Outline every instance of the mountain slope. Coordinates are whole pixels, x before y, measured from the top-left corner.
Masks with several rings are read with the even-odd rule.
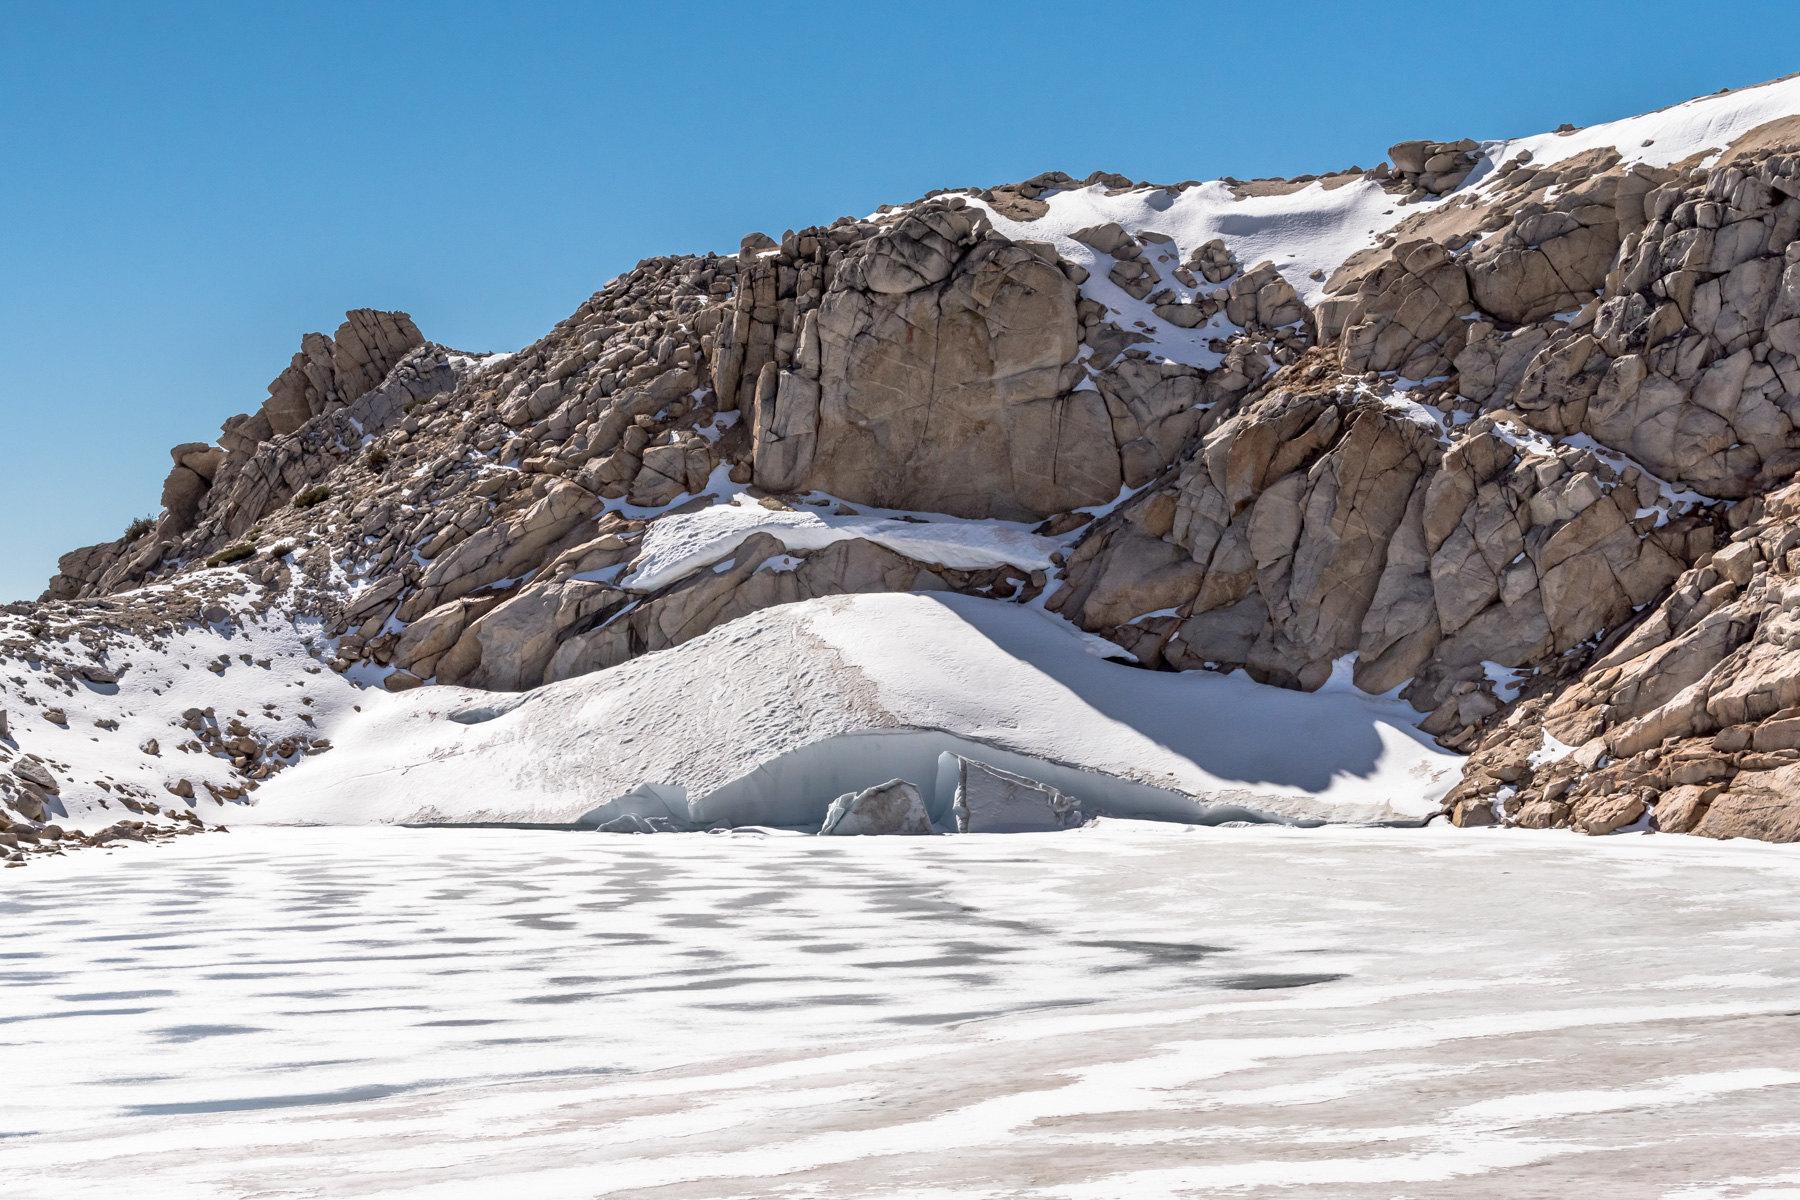
[[[1800,837],[1786,771],[1800,772],[1800,689],[1784,629],[1800,446],[1800,79],[1785,79],[1599,127],[1508,141],[1401,142],[1387,165],[1315,178],[1155,185],[1052,173],[1006,187],[952,191],[773,239],[753,233],[737,255],[647,259],[520,353],[476,358],[427,343],[404,315],[355,311],[334,339],[310,334],[258,412],[227,421],[219,446],[179,446],[157,526],[66,557],[41,606],[15,606],[15,629],[54,620],[104,630],[109,599],[226,573],[295,628],[317,622],[311,650],[352,683],[520,691],[615,669],[766,609],[850,593],[943,592],[1046,610],[1153,670],[1236,672],[1281,688],[1312,692],[1336,678],[1411,702],[1424,732],[1472,758],[1446,809],[1459,825],[1511,821],[1603,832],[1644,822],[1719,836]],[[231,757],[239,775],[266,767],[269,728]],[[585,813],[615,798],[595,793],[556,810]],[[49,660],[24,637],[7,652]],[[659,718],[680,739],[680,704]],[[1198,776],[1177,790],[1207,804]]]

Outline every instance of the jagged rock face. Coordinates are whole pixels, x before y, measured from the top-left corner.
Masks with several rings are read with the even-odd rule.
[[[1415,195],[1440,195],[1452,191],[1466,179],[1478,161],[1478,143],[1467,138],[1451,143],[1414,140],[1397,143],[1389,148],[1393,177],[1398,185],[1395,190],[1411,189]]]
[[[1053,248],[1008,242],[959,211],[934,214],[942,231],[911,217],[877,240],[843,272],[819,309],[816,449],[808,466],[792,476],[833,494],[887,507],[948,512],[958,516],[1028,519],[1112,499],[1120,489],[1120,463],[1105,400],[1097,390],[1070,391],[1080,374],[1073,364],[1079,342],[1075,286],[1057,266]],[[785,383],[775,408],[786,418],[782,398],[804,407],[815,388]],[[802,372],[812,349],[802,337]]]
[[[289,367],[269,384],[269,397],[259,412],[274,435],[290,434],[334,405],[347,405],[379,385],[395,364],[425,340],[406,313],[359,309],[348,312],[334,339],[319,333],[308,333]],[[240,423],[250,418],[233,418]]]
[[[1393,259],[1364,278],[1356,295],[1329,300],[1321,308],[1322,335],[1329,341],[1342,337],[1341,367],[1348,374],[1396,371],[1410,379],[1425,379],[1449,373],[1449,362],[1466,346],[1466,329],[1461,319],[1477,311],[1470,300],[1468,273],[1440,243],[1422,240],[1396,247]]]
[[[1462,350],[1446,342],[1439,352],[1453,358],[1462,395],[1489,409],[1515,409],[1533,427],[1552,434],[1584,433],[1628,455],[1662,478],[1710,496],[1736,499],[1777,484],[1800,469],[1800,440],[1790,408],[1800,413],[1800,325],[1800,254],[1793,249],[1800,224],[1800,162],[1776,155],[1747,170],[1736,166],[1686,180],[1639,166],[1594,177],[1562,195],[1555,212],[1529,201],[1514,216],[1514,225],[1467,255],[1471,295],[1481,310],[1503,321],[1537,321],[1550,312],[1583,309],[1574,322],[1526,325],[1503,335],[1492,323],[1470,323]]]
[[[775,314],[777,348],[793,328],[790,366],[753,334],[761,319],[745,321],[744,381],[754,368],[754,467],[756,483],[773,491],[823,490],[856,502],[974,517],[1035,518],[1114,497],[1122,474],[1106,400],[1092,388],[1073,390],[1083,373],[1073,364],[1080,341],[1076,286],[1059,266],[1055,250],[1041,243],[1015,243],[994,232],[978,209],[944,206],[910,215],[855,248],[829,268],[829,286],[814,285],[802,298],[818,295],[817,304],[782,321],[786,268],[752,270],[739,312]]]
[[[1122,643],[1142,660],[1178,668],[1243,666],[1258,680],[1309,689],[1325,682],[1334,660],[1355,651],[1357,686],[1380,693],[1410,682],[1408,698],[1433,712],[1430,732],[1450,735],[1498,709],[1490,697],[1463,702],[1460,686],[1482,680],[1485,660],[1521,666],[1573,648],[1655,598],[1695,555],[1711,547],[1711,529],[1688,517],[1656,527],[1656,517],[1637,518],[1640,501],[1657,495],[1645,477],[1598,479],[1592,454],[1523,454],[1486,422],[1445,450],[1433,430],[1402,411],[1346,393],[1276,391],[1213,429],[1173,486],[1134,503],[1102,524],[1070,557],[1063,586],[1048,606]]]
[[[406,313],[384,313],[366,309],[349,312],[336,340],[309,333],[294,364],[270,385],[271,398],[255,416],[233,416],[223,427],[220,446],[188,442],[170,450],[174,463],[160,498],[164,511],[154,528],[131,540],[86,547],[64,556],[42,600],[65,600],[105,594],[145,581],[163,564],[209,553],[255,526],[268,512],[319,481],[354,456],[365,433],[380,433],[403,419],[405,406],[452,389],[459,378],[444,349],[424,342]],[[291,402],[297,396],[309,415],[303,418]]]
[[[1800,840],[1800,809],[1793,804],[1800,745],[1800,591],[1790,580],[1800,561],[1800,490],[1793,486],[1733,511],[1744,522],[1725,546],[1684,571],[1661,601],[1621,628],[1581,676],[1521,703],[1485,738],[1449,803],[1457,820],[1492,819],[1488,811],[1499,804],[1508,815],[1532,811],[1543,825],[1592,823],[1620,812],[1621,797],[1634,798],[1660,829],[1719,837],[1744,836],[1783,841]],[[1578,752],[1541,755],[1546,735]]]

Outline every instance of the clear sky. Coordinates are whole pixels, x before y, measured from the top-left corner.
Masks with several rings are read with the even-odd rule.
[[[510,350],[535,339],[610,278],[649,254],[735,249],[742,233],[825,222],[946,186],[995,185],[1056,168],[1079,177],[1099,168],[1153,181],[1296,174],[1372,164],[1401,138],[1497,137],[1600,122],[1800,70],[1800,7],[1794,0],[1543,4],[1192,3],[611,4],[593,3],[99,3],[0,1],[0,600],[35,597],[67,549],[115,538],[132,517],[154,513],[174,443],[213,439],[223,418],[254,409],[307,330],[333,331],[351,306],[406,309],[427,337],[465,350]]]

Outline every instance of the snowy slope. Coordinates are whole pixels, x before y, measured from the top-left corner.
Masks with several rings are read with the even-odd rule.
[[[1624,160],[1663,168],[1705,151],[1721,151],[1744,134],[1771,121],[1800,114],[1800,74],[1766,83],[1698,98],[1659,111],[1592,126],[1569,133],[1549,133],[1483,144],[1483,153],[1496,164],[1529,150],[1533,164],[1544,168],[1595,148],[1615,148]],[[1467,189],[1480,181],[1474,175],[1465,185]],[[1699,165],[1711,165],[1711,155]]]
[[[902,774],[931,791],[940,754],[961,753],[1046,779],[1098,809],[1189,819],[1257,815],[1296,819],[1413,820],[1434,812],[1459,763],[1412,730],[1407,706],[1348,693],[1306,695],[1209,674],[1151,673],[1104,660],[1065,625],[1027,608],[952,595],[880,594],[812,600],[748,616],[680,647],[515,697],[437,687],[392,696],[375,693],[333,732],[338,749],[267,784],[246,819],[261,822],[589,822],[628,811],[684,816],[696,822],[814,824],[838,793]],[[496,715],[471,725],[448,719],[467,706]],[[601,808],[646,784],[658,785],[623,806]]]
[[[329,729],[365,697],[350,680],[325,669],[318,660],[325,640],[317,617],[294,617],[279,603],[258,614],[247,595],[221,595],[214,602],[228,616],[155,638],[120,637],[106,654],[107,665],[119,674],[117,683],[92,683],[78,676],[62,679],[43,655],[17,651],[0,660],[10,737],[0,748],[0,763],[27,754],[44,760],[61,788],[47,806],[50,821],[89,833],[133,814],[121,798],[151,802],[167,810],[187,809],[209,823],[232,823],[247,803],[216,801],[205,786],[243,790],[246,780],[233,772],[230,759],[180,748],[195,736],[179,724],[183,710],[213,708],[219,727],[235,718],[260,741],[272,743],[288,738],[329,741]],[[183,578],[186,587],[237,587],[237,572],[221,569]],[[173,796],[168,789],[186,780],[194,797]],[[16,633],[22,622],[0,619],[0,635]],[[59,656],[70,652],[55,639],[55,625],[49,641]],[[167,592],[176,585],[154,585],[143,593]],[[46,719],[54,710],[63,713],[64,724]]]
[[[1373,243],[1381,232],[1420,209],[1401,206],[1374,181],[1358,178],[1353,182],[1315,182],[1286,195],[1237,197],[1225,182],[1200,183],[1177,194],[1164,189],[1138,189],[1110,196],[1102,184],[1046,196],[1049,212],[1033,221],[1010,221],[979,200],[970,199],[987,211],[996,229],[1010,238],[1052,242],[1062,257],[1085,267],[1093,276],[1082,286],[1083,294],[1135,318],[1140,309],[1150,323],[1157,323],[1147,303],[1136,301],[1106,277],[1113,259],[1071,238],[1074,232],[1112,220],[1135,236],[1146,230],[1171,236],[1180,253],[1167,262],[1156,260],[1157,245],[1145,247],[1166,285],[1186,299],[1221,286],[1200,281],[1198,289],[1185,289],[1170,273],[1197,247],[1220,237],[1245,268],[1271,260],[1310,306],[1322,298],[1322,283],[1308,277],[1316,270],[1325,278],[1351,253]],[[1205,342],[1227,327],[1184,329],[1165,327],[1158,331],[1159,345],[1191,354],[1169,353],[1173,360],[1203,365]]]

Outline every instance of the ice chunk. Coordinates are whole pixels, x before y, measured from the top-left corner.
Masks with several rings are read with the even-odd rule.
[[[819,832],[825,835],[930,834],[931,823],[921,791],[910,782],[897,778],[858,792],[841,795],[831,803]]]
[[[952,811],[958,832],[1002,833],[1052,831],[1078,826],[1083,821],[1078,801],[1045,784],[958,755],[958,777]]]
[[[643,833],[685,831],[694,827],[686,789],[676,784],[644,782],[625,794],[593,809],[583,816],[578,824],[586,825],[600,832],[619,833]]]
[[[634,813],[626,813],[595,826],[595,831],[605,833],[640,833],[675,832],[680,830],[671,819],[659,817],[647,817]]]

